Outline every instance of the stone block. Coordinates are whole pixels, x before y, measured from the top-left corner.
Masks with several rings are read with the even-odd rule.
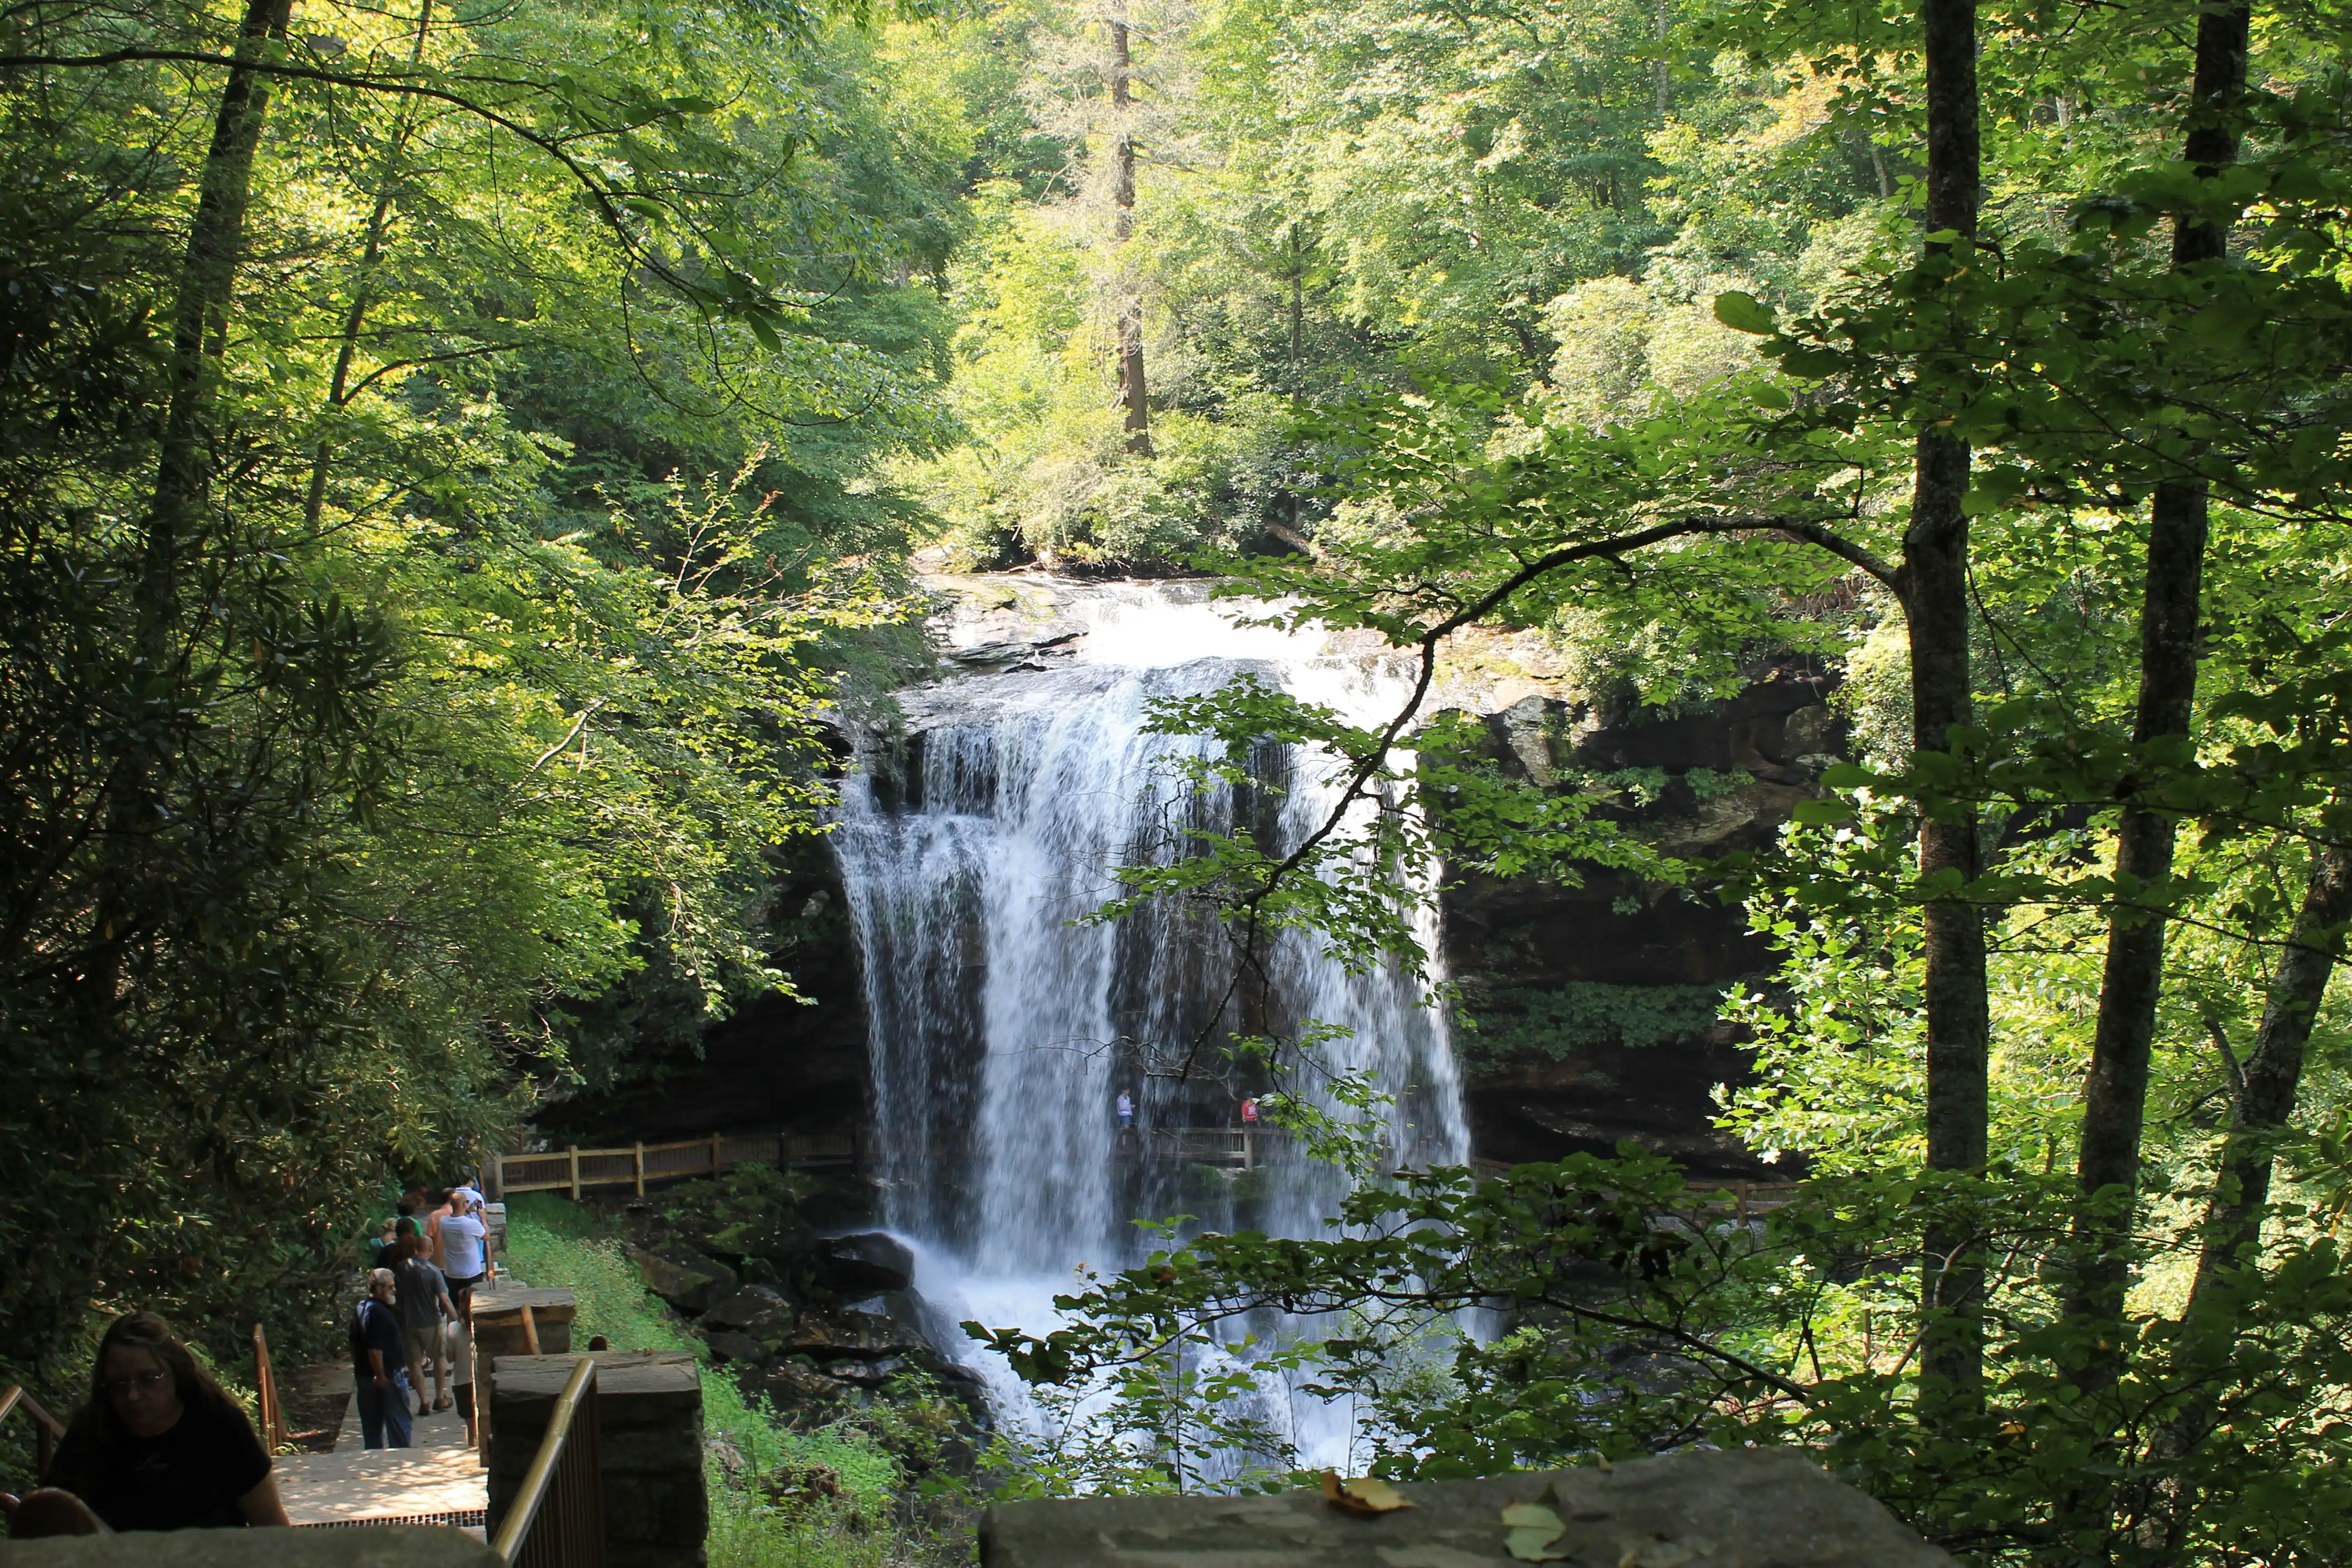
[[[1836,1480],[1801,1454],[1786,1448],[1684,1453],[1601,1468],[1523,1473],[1480,1480],[1399,1485],[1411,1508],[1370,1517],[1341,1512],[1313,1489],[1252,1497],[1150,1497],[1034,1500],[1001,1504],[988,1510],[981,1529],[981,1568],[1526,1568],[1507,1552],[1503,1508],[1538,1500],[1549,1489],[1565,1530],[1554,1547],[1563,1568],[1958,1568],[1955,1560],[1904,1527],[1878,1502]]]
[[[690,1471],[698,1475],[702,1450],[693,1433],[678,1426],[645,1429],[605,1429],[600,1434],[602,1464],[606,1472],[679,1474]]]
[[[20,1568],[248,1568],[266,1563],[274,1568],[501,1568],[501,1561],[487,1545],[458,1530],[443,1527],[389,1526],[360,1529],[215,1530],[0,1542],[0,1564]],[[648,1561],[642,1568],[662,1568]]]

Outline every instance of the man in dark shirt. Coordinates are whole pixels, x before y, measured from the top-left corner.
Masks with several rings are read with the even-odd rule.
[[[358,1302],[349,1328],[355,1378],[355,1405],[361,1419],[363,1447],[411,1447],[412,1418],[404,1365],[404,1345],[399,1323],[393,1309],[394,1280],[390,1270],[378,1268],[369,1276],[369,1294]]]

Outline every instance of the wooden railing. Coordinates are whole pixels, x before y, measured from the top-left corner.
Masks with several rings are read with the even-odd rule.
[[[782,1165],[855,1163],[861,1153],[853,1133],[814,1135],[788,1134],[745,1135],[716,1134],[695,1140],[609,1149],[578,1149],[490,1156],[484,1172],[493,1196],[532,1191],[562,1191],[576,1199],[588,1188],[627,1186],[642,1195],[647,1183],[716,1175],[730,1166],[752,1162]]]
[[[57,1444],[64,1438],[66,1429],[22,1388],[13,1384],[0,1389],[0,1423],[4,1423],[11,1414],[21,1409],[35,1425],[36,1470],[32,1483],[37,1487],[50,1469]]]
[[[1265,1163],[1278,1142],[1287,1142],[1287,1135],[1269,1127],[1245,1128],[1154,1128],[1120,1131],[1113,1151],[1117,1158],[1186,1162],[1249,1172]]]
[[[256,1359],[256,1375],[263,1436],[273,1453],[288,1441],[288,1426],[275,1381],[273,1365],[263,1326],[256,1322],[251,1335]]]
[[[596,1394],[597,1371],[594,1361],[583,1355],[551,1411],[544,1436],[522,1483],[498,1531],[493,1549],[503,1562],[529,1568],[604,1568],[605,1559]]]

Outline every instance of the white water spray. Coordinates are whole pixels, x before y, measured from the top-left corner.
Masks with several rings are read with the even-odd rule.
[[[1316,1236],[1347,1187],[1342,1173],[1275,1143],[1265,1165],[1237,1182],[1178,1160],[1143,1158],[1159,1133],[1237,1125],[1241,1095],[1263,1088],[1215,1060],[1206,1075],[1153,1076],[1210,1024],[1232,970],[1223,933],[1171,911],[1149,910],[1114,925],[1072,924],[1118,893],[1117,868],[1167,851],[1172,828],[1227,829],[1243,812],[1284,848],[1323,819],[1338,798],[1328,759],[1269,748],[1253,764],[1266,786],[1241,799],[1191,800],[1171,765],[1214,742],[1145,731],[1152,700],[1209,692],[1245,673],[1362,719],[1386,719],[1403,697],[1400,681],[1363,660],[1328,654],[1320,636],[1237,626],[1194,585],[1055,586],[1058,615],[1083,629],[1069,650],[1003,673],[954,678],[906,695],[912,742],[901,777],[853,776],[835,839],[863,957],[887,1222],[919,1246],[919,1289],[946,1322],[962,1317],[1042,1332],[1079,1267],[1108,1272],[1139,1259],[1144,1242],[1131,1222],[1189,1213],[1211,1229],[1244,1221],[1275,1235]],[[1468,1149],[1458,1084],[1442,1019],[1397,972],[1351,975],[1310,940],[1286,935],[1268,956],[1273,984],[1250,1030],[1279,1034],[1310,1019],[1352,1031],[1324,1052],[1335,1072],[1371,1074],[1394,1103],[1373,1112],[1397,1166],[1461,1162]],[[1350,1423],[1308,1399],[1270,1414],[1311,1462],[1342,1461]],[[1006,1415],[1021,1417],[1020,1388],[1000,1363],[950,1342],[990,1382]],[[1134,1097],[1137,1134],[1122,1135],[1114,1108],[1122,1089]]]

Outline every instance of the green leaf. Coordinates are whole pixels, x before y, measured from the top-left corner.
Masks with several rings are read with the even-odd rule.
[[[1834,799],[1812,799],[1798,803],[1791,813],[1791,819],[1801,826],[1826,826],[1845,820],[1852,816],[1853,808],[1849,802]]]
[[[1746,291],[1731,290],[1717,295],[1713,304],[1714,314],[1720,322],[1737,331],[1756,335],[1770,336],[1777,331],[1773,311]]]

